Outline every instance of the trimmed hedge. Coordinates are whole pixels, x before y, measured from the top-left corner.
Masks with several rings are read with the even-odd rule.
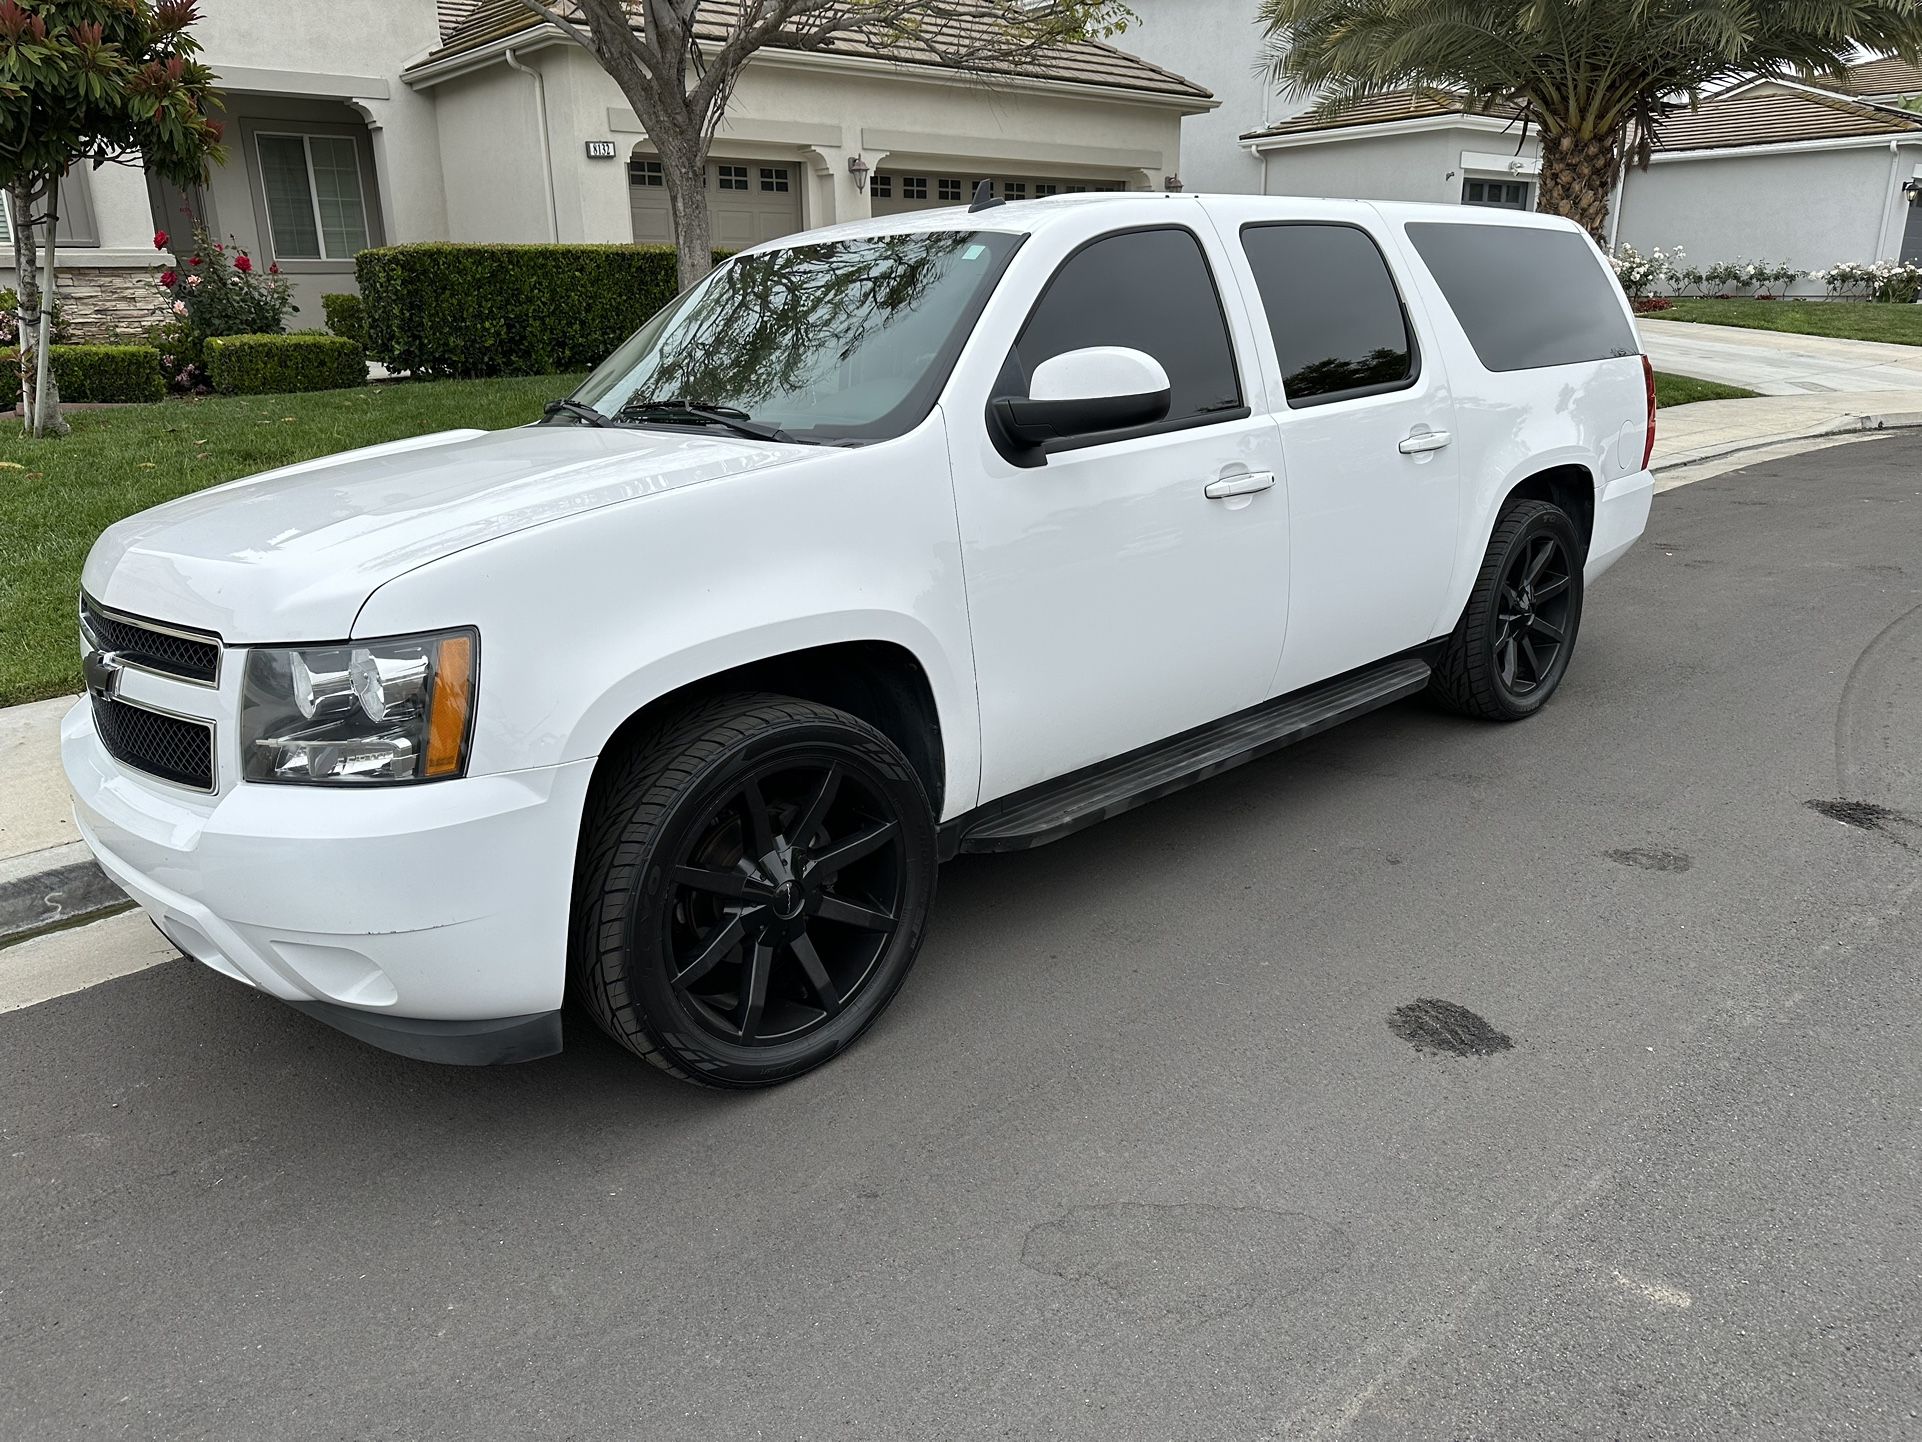
[[[361,297],[354,293],[328,293],[321,297],[327,327],[334,335],[345,338],[366,349],[367,343],[365,308]]]
[[[62,401],[78,403],[149,403],[164,400],[167,388],[156,347],[135,344],[57,345],[49,346],[49,364]],[[0,350],[0,407],[17,407],[22,395],[17,347]]]
[[[271,394],[342,389],[362,386],[367,378],[365,353],[359,345],[344,337],[317,332],[209,337],[206,343],[206,360],[209,382],[218,394]]]
[[[571,244],[471,244],[427,243],[362,250],[356,257],[356,273],[365,308],[369,354],[391,369],[431,375],[468,377],[549,373],[586,369],[598,363],[678,293],[676,250],[668,246]]]

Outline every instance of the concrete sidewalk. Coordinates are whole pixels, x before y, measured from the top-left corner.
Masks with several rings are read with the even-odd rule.
[[[1832,338],[1644,317],[1637,322],[1645,347],[1658,370],[1743,387],[1768,396],[1848,396],[1905,391],[1922,393],[1922,347]]]
[[[101,873],[75,831],[58,756],[59,723],[74,697],[0,709],[0,944],[125,904],[125,898]],[[1864,394],[1796,396],[1697,403],[1660,412],[1653,466],[1664,490],[1762,458],[1886,429],[1922,425],[1922,387]]]

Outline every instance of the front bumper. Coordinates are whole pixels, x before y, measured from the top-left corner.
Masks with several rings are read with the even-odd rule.
[[[240,784],[208,797],[128,771],[105,753],[94,731],[91,708],[83,699],[62,722],[62,753],[79,829],[105,870],[186,954],[365,1040],[427,1061],[519,1061],[557,1050],[574,856],[592,761],[430,784],[357,790]]]

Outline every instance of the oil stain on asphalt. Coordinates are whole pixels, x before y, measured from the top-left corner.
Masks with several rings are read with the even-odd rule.
[[[1611,850],[1605,853],[1606,858],[1621,865],[1653,871],[1677,873],[1687,871],[1692,865],[1692,860],[1686,853],[1664,849],[1648,848],[1627,848]]]
[[[1883,836],[1909,849],[1913,849],[1905,838],[1889,828],[1891,823],[1922,829],[1922,822],[1902,813],[1874,803],[1858,800],[1834,799],[1830,800],[1811,800],[1805,803],[1808,808],[1839,823]]]
[[[1387,1021],[1390,1031],[1422,1052],[1447,1056],[1487,1056],[1513,1048],[1512,1039],[1481,1016],[1454,1003],[1434,998],[1419,998],[1415,1002],[1396,1008]]]

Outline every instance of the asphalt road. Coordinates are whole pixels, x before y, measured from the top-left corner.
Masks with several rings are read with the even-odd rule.
[[[1492,728],[1402,706],[1035,854],[962,860],[944,872],[936,926],[913,979],[869,1040],[824,1073],[766,1096],[705,1095],[656,1076],[577,1023],[563,1058],[497,1073],[433,1069],[371,1052],[185,960],[0,1017],[0,1436],[176,1438],[1913,1438],[1922,1435],[1922,1011],[1917,1010],[1922,824],[1860,808],[1846,825],[1805,804],[1846,800],[1922,818],[1922,441],[1886,438],[1763,465],[1660,496],[1648,541],[1592,593],[1580,650],[1561,697],[1528,725]],[[1513,1041],[1484,1057],[1420,1053],[1389,1024],[1420,997],[1458,1004]]]

